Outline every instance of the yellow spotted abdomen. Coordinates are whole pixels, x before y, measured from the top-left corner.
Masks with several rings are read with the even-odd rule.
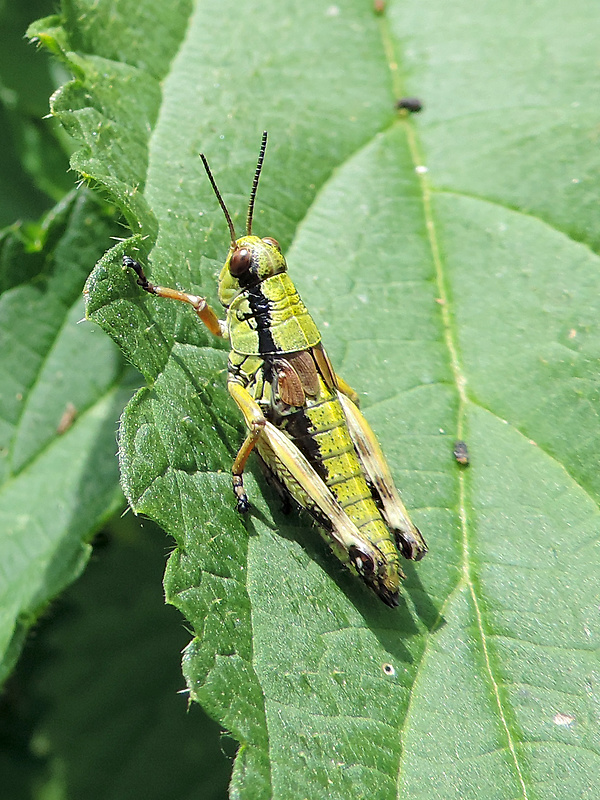
[[[304,409],[288,416],[282,426],[329,488],[350,519],[357,527],[362,535],[381,552],[391,572],[399,570],[398,552],[392,536],[374,500],[352,441],[341,405],[334,392],[324,391],[318,400],[308,401]]]

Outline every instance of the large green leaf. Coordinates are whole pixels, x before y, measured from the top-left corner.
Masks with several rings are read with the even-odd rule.
[[[389,1],[386,14],[377,17],[365,0],[197,4],[68,1],[62,17],[43,21],[33,30],[77,75],[54,99],[53,112],[81,142],[72,164],[108,191],[140,238],[119,245],[101,261],[90,280],[88,313],[116,339],[150,382],[127,408],[120,433],[123,484],[134,508],[158,520],[178,542],[166,573],[167,596],[189,619],[195,633],[183,659],[190,692],[241,742],[230,790],[235,797],[592,798],[600,788],[596,654],[598,634],[598,353],[599,275],[593,219],[598,113],[593,94],[595,6],[581,0],[556,2],[551,10],[514,3],[458,4]],[[240,228],[262,128],[270,139],[254,230],[278,238],[288,251],[291,274],[317,319],[337,369],[363,394],[365,411],[383,441],[397,482],[432,551],[424,562],[407,568],[405,601],[396,612],[383,607],[356,579],[344,573],[303,518],[283,518],[271,493],[248,479],[255,508],[246,526],[235,515],[227,472],[243,431],[224,389],[226,355],[185,308],[145,297],[120,266],[121,254],[139,249],[154,281],[215,296],[214,276],[227,249],[227,230],[196,154],[205,151]],[[421,94],[427,107],[419,118],[393,113],[394,98],[402,94]],[[473,462],[464,470],[452,459],[452,442],[466,439]]]

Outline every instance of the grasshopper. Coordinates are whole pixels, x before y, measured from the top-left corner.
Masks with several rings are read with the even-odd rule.
[[[233,223],[204,154],[200,156],[229,228],[231,246],[217,283],[219,299],[227,314],[222,321],[202,296],[151,284],[138,261],[124,255],[123,266],[134,270],[141,288],[152,295],[187,302],[212,334],[230,340],[227,389],[244,417],[247,433],[232,466],[233,486],[239,512],[248,512],[249,504],[243,481],[244,468],[251,452],[256,448],[269,478],[287,503],[291,499],[313,517],[338,558],[365,581],[386,604],[394,608],[399,602],[400,569],[399,550],[406,559],[419,560],[427,551],[426,543],[405,509],[380,446],[370,426],[360,411],[357,393],[334,371],[323,347],[319,331],[287,273],[287,264],[276,239],[252,235],[252,222],[257,189],[266,149],[267,136],[264,132],[246,217],[246,235],[237,239]]]

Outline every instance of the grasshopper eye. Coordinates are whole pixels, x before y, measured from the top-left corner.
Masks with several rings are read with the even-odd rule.
[[[281,248],[278,242],[278,241],[271,237],[265,237],[264,236],[263,241],[273,246],[274,247],[280,252]]]
[[[239,277],[249,270],[252,263],[252,254],[250,250],[245,248],[238,249],[232,254],[229,265],[229,272],[234,277]]]

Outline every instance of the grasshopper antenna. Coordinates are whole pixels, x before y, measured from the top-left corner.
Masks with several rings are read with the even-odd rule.
[[[216,197],[223,211],[229,228],[231,239],[231,245],[234,250],[236,247],[236,235],[232,220],[227,208],[216,184],[205,155],[201,152],[200,156]]]
[[[254,207],[257,189],[265,155],[267,140],[267,131],[263,131],[262,140],[251,192],[247,215],[246,228],[246,232],[248,236],[251,235]]]

